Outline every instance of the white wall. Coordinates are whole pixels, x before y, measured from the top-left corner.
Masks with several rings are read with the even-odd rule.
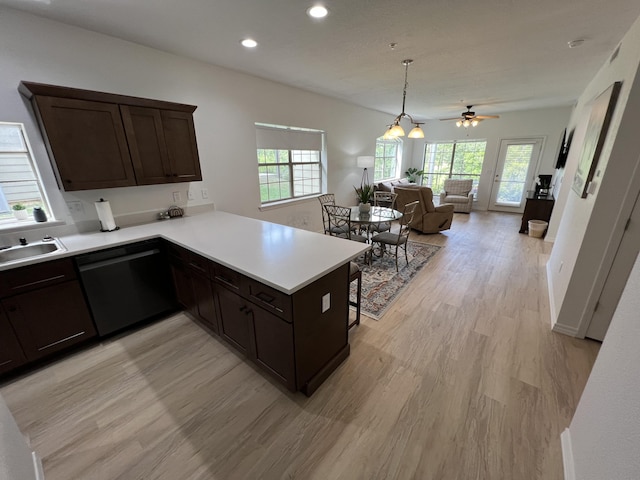
[[[565,173],[551,221],[552,235],[556,229],[554,246],[547,266],[553,330],[577,336],[584,335],[613,258],[640,187],[637,169],[639,160],[640,138],[636,125],[638,108],[640,108],[640,79],[636,77],[640,56],[640,18],[623,38],[619,56],[611,63],[607,62],[590,83],[579,99],[572,117],[572,124],[577,126]],[[583,199],[570,189],[578,161],[590,111],[590,102],[616,81],[622,81],[623,85],[598,164],[595,180],[597,190]]]
[[[640,304],[640,257],[638,257],[620,301],[569,428],[569,438],[573,461],[569,467],[575,471],[575,479],[586,480],[618,479],[623,480],[640,479],[640,383],[638,379],[640,325],[639,319]]]
[[[355,166],[356,156],[374,154],[376,136],[380,136],[393,116],[229,70],[177,56],[5,8],[0,8],[0,88],[1,120],[24,122],[56,215],[72,222],[98,219],[93,203],[101,197],[110,200],[115,217],[142,212],[158,212],[173,203],[172,192],[180,191],[183,199],[181,207],[214,203],[216,208],[252,217],[319,231],[322,227],[319,205],[315,198],[291,206],[260,211],[255,142],[254,122],[261,122],[319,129],[327,131],[328,191],[335,192],[340,203],[355,204],[352,186],[360,183],[362,171]],[[22,80],[137,96],[198,105],[194,118],[204,181],[166,186],[146,186],[64,193],[58,190],[40,134],[28,103],[16,90]],[[85,214],[68,217],[65,201],[82,200]],[[189,186],[196,192],[196,200],[187,202],[187,193]],[[209,200],[202,200],[200,193],[201,188],[208,188]],[[411,144],[404,147],[405,158],[411,158]]]
[[[555,174],[555,168],[564,130],[568,123],[572,106],[532,110],[502,114],[499,119],[483,120],[476,128],[457,128],[454,121],[445,122],[434,120],[426,122],[424,129],[426,138],[422,141],[416,141],[412,159],[412,165],[419,168],[423,165],[424,148],[425,142],[436,142],[456,140],[488,140],[475,209],[486,210],[489,203],[490,194],[498,158],[501,140],[508,139],[539,137],[544,137],[544,144],[539,163],[534,172],[532,183],[526,187],[533,190],[535,180],[538,174]],[[474,111],[481,115],[482,107],[474,107]]]

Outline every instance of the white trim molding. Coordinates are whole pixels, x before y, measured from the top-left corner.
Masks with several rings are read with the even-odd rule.
[[[564,475],[564,480],[576,480],[574,462],[572,448],[571,437],[570,432],[568,427],[560,435],[562,452]]]

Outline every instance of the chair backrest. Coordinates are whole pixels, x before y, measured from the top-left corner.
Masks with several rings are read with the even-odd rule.
[[[444,182],[444,189],[447,194],[452,195],[458,195],[467,196],[473,187],[473,179],[446,179]]]
[[[418,214],[422,215],[436,211],[433,202],[433,193],[431,188],[425,186],[409,187],[401,187],[397,186],[394,190],[398,195],[396,202],[400,211],[406,205],[417,200],[419,201]]]
[[[338,206],[330,204],[327,204],[323,207],[326,212],[328,220],[328,228],[326,233],[333,236],[338,236],[350,239],[351,237],[351,223],[350,219],[351,213],[351,209],[347,207]]]
[[[335,205],[335,194],[330,193],[328,194],[319,195],[318,199],[321,205],[322,215],[324,230],[325,234],[329,232],[329,220],[326,211],[324,207],[326,205]]]
[[[403,215],[400,220],[399,242],[403,237],[408,237],[411,229],[410,225],[413,220],[414,215],[419,204],[417,200],[406,205],[403,210]]]
[[[398,194],[394,193],[385,191],[374,191],[374,206],[381,206],[391,208],[395,208],[396,199]]]

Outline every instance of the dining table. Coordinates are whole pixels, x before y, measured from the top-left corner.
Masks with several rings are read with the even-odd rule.
[[[361,212],[359,206],[352,206],[350,209],[350,222],[353,224],[359,224],[362,228],[362,230],[367,232],[367,236],[371,229],[367,228],[369,225],[390,222],[400,219],[403,215],[403,213],[394,209],[388,207],[372,206],[368,212]]]

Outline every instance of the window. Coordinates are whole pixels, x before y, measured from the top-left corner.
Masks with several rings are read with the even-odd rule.
[[[257,156],[261,203],[266,204],[283,200],[299,198],[322,193],[324,164],[323,160],[324,131],[256,124],[257,140]]]
[[[376,140],[374,175],[374,182],[379,182],[385,180],[399,178],[399,168],[401,164],[402,156],[402,139],[385,140],[381,137]]]
[[[473,179],[473,188],[474,198],[477,198],[477,189],[482,169],[486,147],[486,141],[454,141],[439,143],[426,143],[423,167],[423,184],[430,187],[436,195],[443,190],[444,180],[448,178]]]
[[[14,224],[19,216],[14,206],[20,205],[24,206],[27,213],[27,219],[33,219],[33,207],[40,206],[50,216],[50,210],[45,197],[37,171],[34,165],[23,124],[15,123],[0,122],[0,224]]]

